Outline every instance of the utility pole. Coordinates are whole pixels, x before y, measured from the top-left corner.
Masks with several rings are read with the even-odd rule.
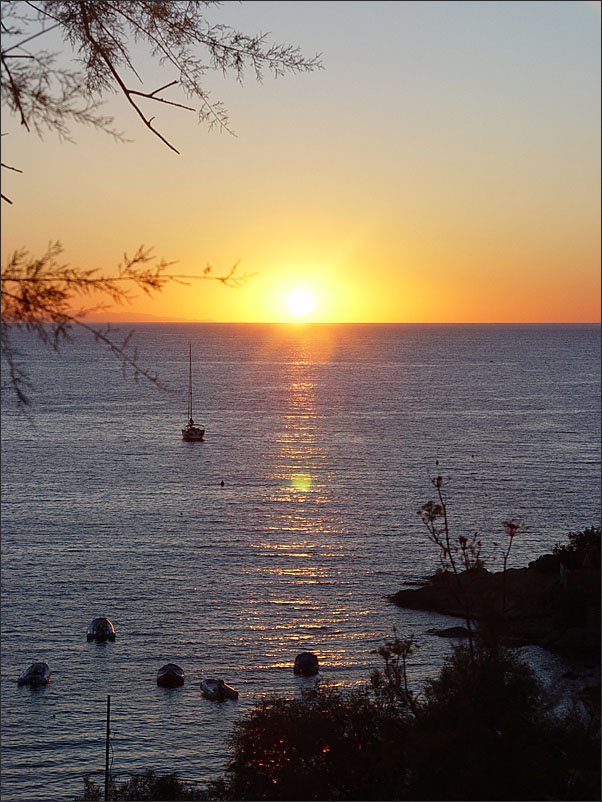
[[[109,748],[110,726],[110,695],[107,695],[107,713],[106,736],[105,768],[105,785],[104,796],[105,802],[109,799]]]

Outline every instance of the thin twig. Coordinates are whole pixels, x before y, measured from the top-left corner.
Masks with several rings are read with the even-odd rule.
[[[30,128],[27,122],[20,98],[20,92],[14,80],[4,56],[2,54],[1,60],[7,73],[11,85],[11,89],[14,100],[20,114],[21,122],[29,133]]]
[[[12,50],[17,49],[21,47],[28,42],[56,28],[62,24],[60,22],[56,22],[56,23],[48,28],[43,29],[35,33],[18,43],[9,47],[2,51],[2,55],[4,56]]]

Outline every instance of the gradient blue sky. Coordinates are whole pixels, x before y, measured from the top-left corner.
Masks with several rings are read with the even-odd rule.
[[[513,2],[230,2],[206,12],[212,21],[230,24],[246,32],[267,32],[274,41],[298,44],[307,55],[321,51],[325,70],[256,83],[249,73],[243,86],[218,74],[208,74],[207,87],[226,104],[236,137],[200,128],[189,113],[168,111],[158,114],[157,125],[182,152],[176,157],[146,131],[119,97],[108,104],[133,143],[121,146],[93,131],[76,131],[78,145],[60,144],[50,135],[41,143],[4,115],[4,160],[25,169],[25,175],[4,181],[14,205],[4,210],[3,255],[22,244],[38,252],[51,240],[61,239],[69,262],[110,271],[124,253],[145,242],[188,274],[200,271],[209,261],[218,273],[240,259],[240,270],[258,275],[236,292],[208,282],[169,288],[154,300],[140,298],[124,315],[217,320],[286,320],[285,296],[296,287],[307,288],[317,300],[312,319],[364,321],[593,321],[600,316],[600,4],[592,2]],[[142,55],[143,72],[149,89],[176,76],[159,78]]]

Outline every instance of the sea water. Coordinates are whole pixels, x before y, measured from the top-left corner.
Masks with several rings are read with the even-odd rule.
[[[386,596],[436,570],[438,556],[416,511],[434,495],[431,478],[445,476],[452,531],[457,534],[480,533],[491,568],[499,569],[499,550],[505,543],[503,520],[521,520],[509,564],[523,566],[574,531],[600,522],[600,327],[596,325],[325,325],[137,324],[133,327],[141,365],[158,375],[164,389],[122,375],[120,366],[100,345],[78,333],[58,356],[24,335],[17,340],[34,387],[27,417],[18,411],[9,390],[2,394],[2,798],[6,800],[67,800],[83,792],[83,774],[103,783],[107,694],[111,696],[111,771],[122,779],[146,768],[177,772],[186,780],[204,783],[224,770],[232,725],[266,693],[295,695],[314,681],[293,675],[294,656],[307,649],[319,655],[321,680],[348,686],[364,683],[380,659],[372,652],[394,631],[415,637],[420,647],[410,662],[410,680],[416,688],[437,672],[451,645],[427,630],[456,620],[395,607]],[[180,429],[186,423],[189,343],[193,354],[194,419],[207,430],[204,443],[183,442]],[[240,691],[240,700],[216,704],[202,698],[198,682],[205,676],[221,677]],[[20,672],[36,660],[49,660],[53,681],[42,690],[16,686]],[[109,616],[118,632],[115,643],[87,643],[85,630],[95,616]],[[167,690],[156,687],[156,671],[166,662],[177,662],[187,674],[183,688]],[[563,667],[541,649],[527,654],[553,680]]]

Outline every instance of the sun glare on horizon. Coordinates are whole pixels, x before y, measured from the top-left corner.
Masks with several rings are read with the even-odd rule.
[[[295,289],[288,294],[286,298],[286,306],[290,314],[295,318],[304,318],[312,312],[315,306],[315,299],[311,292],[304,289]]]

